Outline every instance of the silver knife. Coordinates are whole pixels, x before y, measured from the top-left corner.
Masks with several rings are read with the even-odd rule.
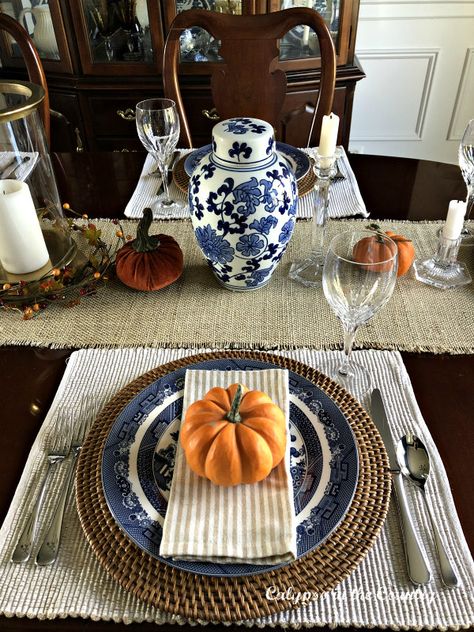
[[[430,582],[430,571],[425,552],[415,531],[406,497],[401,473],[398,463],[395,446],[392,438],[381,394],[378,389],[374,389],[371,398],[371,416],[381,435],[389,460],[390,468],[392,475],[392,490],[397,500],[398,514],[403,535],[408,573],[410,580],[416,585],[422,585]]]

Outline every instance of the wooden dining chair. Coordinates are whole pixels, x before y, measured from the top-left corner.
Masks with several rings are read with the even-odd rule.
[[[297,25],[305,25],[314,29],[318,38],[321,58],[321,81],[317,87],[318,93],[306,144],[310,144],[313,134],[319,133],[323,115],[330,113],[334,95],[336,66],[334,45],[328,29],[322,17],[314,10],[307,8],[292,8],[282,11],[259,15],[232,15],[197,9],[180,12],[172,22],[165,44],[163,63],[163,79],[165,96],[175,101],[181,118],[181,144],[192,147],[192,137],[181,94],[178,75],[180,58],[180,36],[184,29],[192,27],[202,27],[220,42],[219,54],[225,61],[212,65],[211,89],[214,105],[221,120],[237,116],[246,116],[260,118],[272,124],[275,129],[278,140],[284,140],[287,121],[282,111],[286,94],[287,76],[280,66],[278,40]]]
[[[32,83],[40,85],[44,89],[45,97],[40,108],[40,112],[43,122],[48,146],[50,143],[50,116],[49,93],[46,78],[40,57],[32,39],[22,25],[18,23],[15,19],[4,13],[0,13],[0,29],[8,33],[17,43],[22,53],[29,79]]]

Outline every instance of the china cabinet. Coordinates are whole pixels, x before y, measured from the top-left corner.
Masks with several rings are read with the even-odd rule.
[[[76,147],[91,150],[133,150],[141,148],[135,129],[134,109],[137,102],[148,97],[162,95],[161,69],[163,49],[167,31],[177,12],[194,7],[223,12],[252,14],[276,11],[294,6],[310,6],[322,14],[334,39],[337,57],[336,91],[333,109],[342,118],[338,141],[348,146],[355,83],[365,76],[354,55],[359,0],[74,0],[0,0],[0,11],[8,13],[21,22],[33,37],[46,70],[52,107],[66,117],[74,131],[73,140]],[[317,41],[314,34],[308,27],[300,26],[288,33],[280,43],[280,61],[289,78],[285,108],[288,117],[287,138],[293,145],[301,145],[309,128],[320,74],[320,63]],[[183,96],[194,140],[200,144],[208,144],[213,125],[219,119],[212,100],[209,84],[210,68],[220,63],[219,44],[206,32],[194,28],[184,31],[181,40],[181,79]],[[0,34],[2,75],[17,76],[23,63],[17,48],[6,35]]]

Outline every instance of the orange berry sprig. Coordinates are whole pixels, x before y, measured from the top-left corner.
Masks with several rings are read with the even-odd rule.
[[[18,311],[26,321],[36,316],[50,304],[54,302],[60,302],[69,307],[79,304],[82,297],[89,296],[96,293],[99,285],[107,282],[111,275],[110,269],[114,262],[116,252],[126,240],[132,239],[130,235],[125,236],[118,220],[113,220],[114,224],[118,225],[117,235],[118,241],[115,246],[110,246],[101,239],[101,231],[90,221],[88,214],[75,212],[66,202],[63,208],[85,222],[77,222],[71,218],[66,219],[70,231],[79,231],[89,245],[87,263],[78,268],[74,266],[74,261],[66,267],[54,267],[38,280],[32,281],[6,282],[0,286],[0,308]]]

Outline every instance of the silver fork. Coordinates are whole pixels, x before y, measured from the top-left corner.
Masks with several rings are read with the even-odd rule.
[[[15,548],[12,554],[12,561],[16,563],[26,562],[30,557],[37,528],[39,516],[43,506],[46,492],[58,465],[65,460],[68,454],[70,446],[70,439],[68,435],[68,422],[67,415],[62,411],[56,423],[53,424],[50,433],[53,444],[47,455],[48,465],[47,471],[43,478],[33,507]]]
[[[44,537],[36,558],[36,564],[40,566],[49,565],[55,562],[59,551],[64,513],[72,482],[77,459],[90,423],[95,417],[91,412],[82,410],[80,416],[80,420],[74,429],[73,438],[70,451],[69,468],[65,479],[59,493],[59,497],[52,521]]]

